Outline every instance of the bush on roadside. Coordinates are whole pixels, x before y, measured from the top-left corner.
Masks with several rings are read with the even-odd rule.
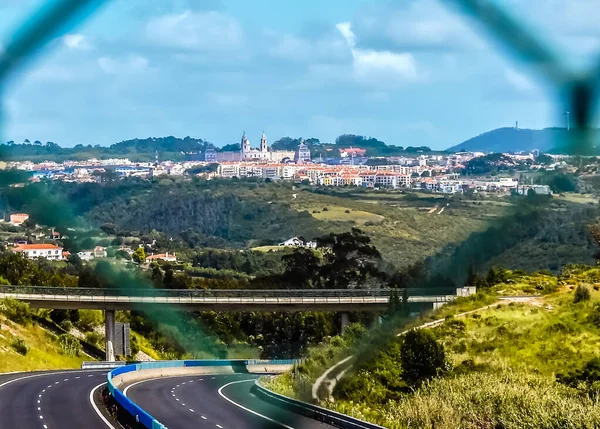
[[[28,304],[18,300],[11,298],[7,298],[0,300],[0,313],[2,313],[10,320],[21,325],[26,326],[32,322],[32,312]]]
[[[11,343],[11,347],[18,353],[24,356],[28,353],[29,349],[27,345],[25,343],[23,339],[17,338]]]
[[[96,345],[102,340],[103,336],[96,332],[90,332],[86,333],[85,338],[86,342],[87,342],[93,345]]]
[[[61,348],[64,354],[74,357],[80,355],[82,349],[79,340],[73,336],[69,334],[64,334],[59,336],[59,340]]]
[[[101,310],[79,310],[79,319],[75,325],[82,331],[86,332],[91,331],[96,327],[102,325],[104,322],[102,312]]]

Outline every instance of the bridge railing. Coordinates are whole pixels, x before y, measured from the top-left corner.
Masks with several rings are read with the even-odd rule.
[[[49,295],[70,297],[87,296],[99,296],[103,297],[118,296],[143,297],[186,298],[292,298],[344,298],[377,297],[389,297],[391,292],[390,288],[358,289],[263,289],[259,290],[247,289],[165,289],[143,288],[129,288],[125,287],[117,289],[52,287],[44,286],[0,286],[0,294],[20,294]],[[439,296],[456,295],[456,288],[413,288],[405,290],[408,296]],[[404,295],[404,289],[397,289],[400,296]]]

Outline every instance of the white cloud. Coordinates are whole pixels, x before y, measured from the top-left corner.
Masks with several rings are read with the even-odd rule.
[[[123,59],[119,59],[108,57],[102,57],[98,58],[97,62],[102,71],[107,74],[124,74],[139,73],[144,71],[148,68],[149,62],[147,58],[139,55],[131,55]]]
[[[518,72],[511,68],[506,67],[504,71],[504,76],[506,81],[517,91],[521,93],[530,93],[535,91],[536,87],[532,81],[526,76]]]
[[[438,0],[404,0],[400,2],[367,2],[367,6],[359,10],[352,22],[352,27],[357,38],[358,46],[362,48],[382,49],[396,51],[453,51],[460,50],[481,49],[484,45],[481,39],[470,29],[470,25],[450,8]]]
[[[169,14],[153,18],[146,24],[145,35],[147,39],[157,46],[184,50],[217,52],[225,50],[229,51],[241,48],[244,42],[243,29],[235,19],[215,11],[203,12],[195,12],[187,11],[180,14]]]
[[[65,46],[70,49],[77,50],[90,50],[91,46],[87,38],[82,34],[68,34],[62,37],[62,41]]]
[[[365,83],[369,83],[377,85],[385,85],[408,81],[413,81],[420,78],[414,56],[410,52],[397,53],[386,51],[381,51],[362,49],[356,48],[356,37],[349,22],[338,23],[336,27],[345,39],[351,51],[353,59],[353,72],[356,79]]]

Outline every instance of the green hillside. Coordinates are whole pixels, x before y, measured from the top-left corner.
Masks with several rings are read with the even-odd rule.
[[[334,388],[334,402],[324,401],[323,405],[394,429],[423,428],[454,429],[458,427],[470,429],[521,428],[592,428],[600,424],[597,390],[600,379],[600,354],[597,347],[600,340],[600,268],[570,265],[558,277],[542,273],[527,275],[516,272],[506,272],[502,282],[473,297],[460,299],[419,321],[409,323],[408,327],[440,318],[444,320],[440,325],[401,336],[392,335],[373,352],[378,332],[361,336],[364,347],[357,343],[348,349],[349,338],[332,339],[329,344],[314,350],[312,357],[300,368],[269,383],[270,387],[285,393],[302,397],[313,377],[329,365],[352,353],[357,353],[357,359],[352,368]],[[462,315],[464,311],[476,309],[481,310]],[[502,300],[503,296],[523,296]],[[406,329],[399,325],[396,332]]]

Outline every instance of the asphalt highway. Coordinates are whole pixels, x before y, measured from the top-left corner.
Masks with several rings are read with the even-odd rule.
[[[251,391],[256,376],[241,373],[240,375],[192,376],[165,378],[144,381],[132,384],[125,392],[128,397],[170,429],[208,428],[215,429],[320,429],[333,427],[277,407],[256,397]]]
[[[62,371],[0,375],[0,429],[57,429],[68,428],[107,429],[106,423],[100,418],[90,402],[90,392],[97,386],[106,381],[106,370],[102,371]]]

